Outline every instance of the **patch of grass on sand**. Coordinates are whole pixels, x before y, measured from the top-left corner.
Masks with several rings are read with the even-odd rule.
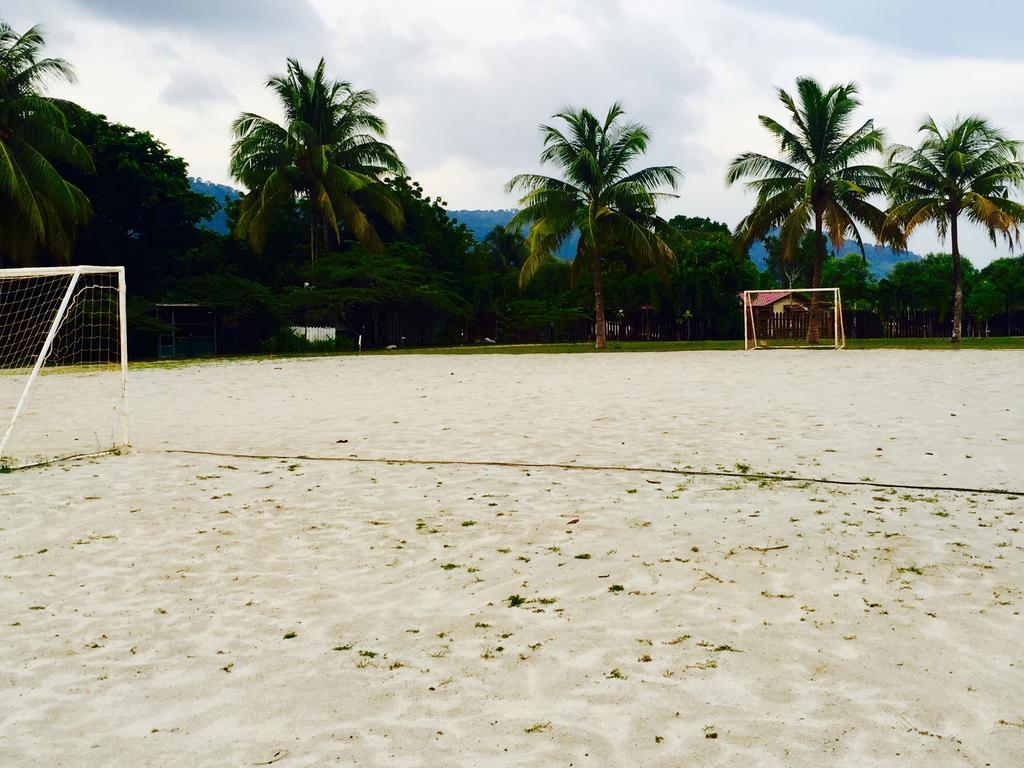
[[[907,573],[911,573],[915,575],[924,575],[924,570],[920,566],[911,564],[913,565],[902,567],[898,567],[895,571],[899,574]]]

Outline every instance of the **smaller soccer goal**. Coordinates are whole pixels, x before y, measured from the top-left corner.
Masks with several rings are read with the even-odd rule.
[[[826,348],[841,349],[845,347],[845,334],[843,322],[840,288],[751,290],[742,293],[745,349],[788,348]]]
[[[80,266],[0,270],[0,468],[24,467],[70,457],[100,454],[118,450],[128,444],[126,397],[127,373],[127,344],[125,278],[123,267]]]

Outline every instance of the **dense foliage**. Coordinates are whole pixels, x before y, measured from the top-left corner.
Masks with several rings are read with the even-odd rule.
[[[69,130],[91,156],[95,172],[84,173],[71,168],[64,169],[65,175],[79,187],[92,202],[93,216],[90,222],[81,228],[74,256],[79,263],[125,265],[134,292],[150,294],[187,275],[179,255],[200,244],[205,234],[196,227],[216,209],[213,199],[193,191],[188,180],[186,162],[173,155],[149,133],[109,122],[104,116],[77,109],[71,112]]]
[[[149,336],[160,330],[151,306],[158,301],[201,303],[248,327],[244,349],[300,350],[310,346],[283,328],[292,325],[335,325],[345,332],[338,346],[351,346],[360,334],[365,345],[475,342],[487,338],[524,341],[587,338],[593,313],[593,291],[586,280],[574,280],[569,262],[553,260],[542,265],[530,283],[520,288],[518,277],[529,251],[522,235],[499,225],[480,240],[450,217],[443,199],[427,196],[419,184],[405,177],[389,180],[388,187],[405,214],[402,229],[370,213],[383,245],[378,252],[349,239],[311,263],[308,248],[308,210],[303,200],[276,213],[263,250],[255,253],[247,242],[203,228],[219,201],[191,190],[185,163],[151,136],[79,109],[73,113],[68,126],[93,157],[97,173],[66,172],[92,199],[96,216],[80,231],[74,261],[127,265],[135,348],[148,355],[156,348]],[[767,263],[762,273],[737,245],[725,223],[679,215],[666,223],[665,241],[676,257],[662,274],[640,268],[622,249],[610,248],[605,261],[604,287],[610,320],[646,316],[662,338],[723,338],[742,334],[737,295],[744,289],[788,286],[787,272],[805,264],[792,283],[801,284],[813,255],[813,232],[803,235],[796,262],[784,263],[777,238],[766,237]],[[951,311],[950,256],[937,255],[897,265],[884,280],[876,281],[860,254],[825,258],[822,282],[840,287],[849,306],[894,313],[918,308],[947,314]],[[1024,309],[1024,257],[1000,259],[979,273],[965,262],[967,310],[972,318]],[[228,231],[237,223],[242,202],[236,199],[223,210]]]
[[[855,93],[848,85],[823,91],[811,81],[799,81],[800,103],[781,93],[797,131],[762,117],[781,145],[782,160],[749,154],[736,159],[730,178],[751,177],[760,199],[735,236],[725,223],[682,215],[663,222],[654,211],[659,187],[675,183],[674,167],[632,169],[646,149],[648,133],[614,107],[602,121],[583,109],[561,114],[565,129],[546,127],[544,158],[559,167],[562,177],[518,176],[513,185],[525,192],[520,209],[466,216],[472,232],[406,174],[386,135],[372,93],[326,77],[324,63],[309,73],[290,60],[286,75],[270,79],[285,114],[284,125],[247,113],[237,120],[232,169],[249,193],[188,178],[186,161],[172,155],[156,137],[42,93],[47,80],[72,76],[66,61],[44,57],[39,29],[18,35],[0,21],[0,251],[0,264],[94,263],[126,266],[133,355],[156,353],[155,335],[171,330],[158,319],[155,303],[196,304],[216,310],[225,333],[220,351],[301,350],[312,346],[288,327],[326,326],[340,331],[332,346],[461,343],[591,339],[605,303],[611,333],[660,339],[719,338],[743,335],[738,296],[743,290],[818,284],[841,287],[846,306],[885,319],[930,312],[948,324],[959,302],[976,331],[993,318],[1024,311],[1024,257],[1002,258],[977,271],[953,243],[953,254],[906,256],[881,278],[865,258],[873,251],[841,241],[862,223],[877,234],[898,222],[905,234],[926,220],[954,232],[957,211],[1015,244],[1021,207],[1009,197],[1022,178],[1015,144],[973,117],[942,131],[933,126],[919,148],[896,148],[887,172],[851,162],[881,142],[872,123],[846,131]],[[884,185],[896,202],[885,223],[863,197]],[[763,272],[748,255],[752,238],[762,250]]]

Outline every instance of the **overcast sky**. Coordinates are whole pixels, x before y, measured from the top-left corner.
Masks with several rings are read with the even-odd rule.
[[[753,201],[743,188],[726,189],[722,181],[729,158],[744,150],[773,151],[757,113],[784,117],[773,88],[791,86],[795,77],[808,73],[827,83],[854,80],[861,86],[863,119],[874,118],[895,142],[909,143],[926,112],[943,122],[958,112],[981,112],[1015,137],[1024,138],[1024,49],[1019,40],[1024,4],[1016,0],[987,0],[970,9],[953,0],[864,0],[854,5],[805,0],[651,1],[587,0],[370,0],[37,0],[0,7],[0,13],[19,30],[40,22],[48,32],[48,53],[70,59],[78,72],[79,84],[54,90],[114,120],[150,131],[189,163],[191,174],[228,184],[229,122],[242,109],[278,118],[277,106],[263,87],[268,73],[281,71],[289,55],[310,65],[325,55],[332,75],[376,91],[391,137],[415,177],[454,208],[513,207],[502,186],[515,173],[535,169],[540,146],[537,125],[567,103],[604,111],[615,98],[653,131],[650,162],[678,164],[686,175],[679,199],[665,205],[664,214],[705,215],[734,225]],[[962,247],[979,266],[1007,252],[1005,244],[995,249],[980,230],[962,236]],[[916,235],[910,246],[921,253],[942,247],[931,232]]]

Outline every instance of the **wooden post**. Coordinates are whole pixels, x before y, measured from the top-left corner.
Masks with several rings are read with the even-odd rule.
[[[749,311],[751,322],[751,331],[753,346],[751,347],[755,350],[758,346],[756,323],[753,304],[751,302]]]
[[[746,341],[748,338],[748,331],[746,331],[746,301],[751,294],[751,291],[743,291],[743,352],[751,348]]]

